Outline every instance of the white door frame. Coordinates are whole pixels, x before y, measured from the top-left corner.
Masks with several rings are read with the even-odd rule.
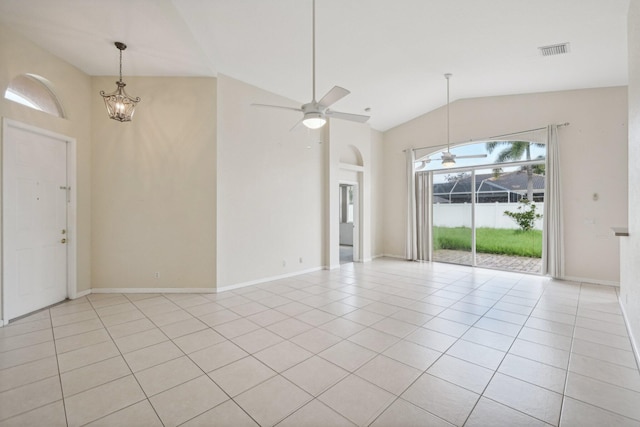
[[[360,196],[359,183],[354,181],[340,180],[338,185],[348,185],[353,187],[354,198],[353,196],[354,207],[353,218],[354,218],[353,227],[353,262],[362,262],[361,251],[360,252],[361,244],[361,240],[360,225],[361,221],[360,212],[361,211],[360,207],[361,203]]]
[[[4,152],[4,145],[7,140],[8,128],[12,128],[34,133],[52,138],[57,139],[66,143],[67,163],[67,280],[67,297],[72,299],[77,296],[77,195],[76,164],[76,152],[77,146],[75,138],[70,137],[7,118],[3,118],[2,148]],[[10,319],[7,318],[7,312],[8,302],[6,297],[8,293],[5,287],[5,273],[3,267],[1,292],[2,298],[2,318],[0,318],[0,326],[7,324]],[[4,267],[4,248],[5,244],[3,236],[2,245],[2,264]],[[4,178],[5,162],[9,160],[3,156],[2,164],[3,168],[3,182],[5,182]],[[3,190],[2,205],[3,207],[2,212],[3,219],[5,207]]]

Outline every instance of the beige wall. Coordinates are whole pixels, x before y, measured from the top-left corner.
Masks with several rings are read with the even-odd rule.
[[[566,273],[567,278],[592,282],[614,284],[619,282],[619,246],[609,227],[627,223],[627,169],[625,159],[627,155],[627,87],[616,87],[545,93],[460,100],[451,104],[451,141],[464,141],[567,122],[572,124],[559,130],[565,215]],[[385,179],[384,242],[385,254],[403,257],[406,217],[406,181],[403,149],[446,144],[446,124],[445,109],[441,108],[386,132],[384,136]],[[599,201],[593,201],[593,193],[598,193]]]
[[[376,187],[380,182],[381,135],[366,125],[332,119],[322,130],[310,131],[301,126],[290,132],[290,128],[301,118],[300,114],[282,110],[251,107],[251,103],[295,106],[296,103],[226,76],[219,76],[218,81],[218,271],[218,287],[225,288],[258,282],[320,268],[339,266],[338,187],[341,177],[348,176],[350,181],[359,181],[362,198],[361,226],[362,230],[361,251],[363,260],[370,260],[375,246],[373,240],[374,230],[381,230],[381,216],[372,214],[372,203],[381,203],[379,196],[382,192]],[[365,172],[360,173],[340,171],[340,160],[353,164],[360,155]],[[377,136],[375,160],[372,152],[373,136]]]
[[[290,128],[300,119],[300,115],[292,111],[252,107],[250,103],[259,103],[295,106],[294,102],[223,75],[218,76],[218,89],[217,224],[218,266],[217,273],[218,287],[236,286],[322,267],[323,227],[323,145],[317,143],[323,137],[317,132],[310,132],[301,126],[290,132]]]
[[[373,188],[371,206],[371,221],[372,225],[371,234],[371,251],[372,259],[384,255],[384,212],[385,200],[383,196],[384,180],[383,134],[384,133],[372,129],[371,134],[371,154],[372,176],[371,184]]]
[[[125,76],[128,94],[141,98],[132,122],[122,123],[108,119],[99,90],[113,91],[117,77],[96,77],[92,79],[91,103],[92,177],[92,230],[91,237],[92,259],[92,288],[215,288],[216,266],[216,78],[143,77],[133,78]]]
[[[629,201],[629,229],[630,237],[621,237],[621,260],[620,264],[621,274],[621,302],[626,314],[632,340],[637,356],[640,343],[640,8],[640,2],[632,1],[630,6],[628,20],[629,80],[629,95],[628,99],[629,117],[629,139],[628,146],[629,152],[628,159],[629,171],[628,175],[629,189],[628,193]]]
[[[77,283],[77,290],[81,292],[90,288],[90,261],[91,257],[90,236],[91,227],[90,218],[91,153],[90,138],[90,115],[91,81],[89,77],[77,69],[0,25],[0,117],[12,119],[76,139],[77,173],[77,267],[76,271]],[[11,79],[25,73],[31,73],[44,77],[51,83],[54,90],[63,105],[67,115],[66,119],[58,118],[4,99],[4,93]]]

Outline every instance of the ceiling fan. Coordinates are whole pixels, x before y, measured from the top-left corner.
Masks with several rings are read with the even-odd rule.
[[[301,122],[310,129],[317,129],[323,127],[327,118],[333,118],[363,123],[371,117],[364,115],[355,114],[340,112],[329,109],[329,107],[347,95],[351,92],[339,86],[335,86],[318,101],[316,101],[316,75],[315,24],[315,0],[312,0],[312,100],[298,108],[274,105],[253,103],[253,106],[284,109],[302,112],[303,116],[300,120],[292,129],[296,127]]]
[[[467,155],[455,155],[450,152],[450,114],[449,112],[450,108],[449,84],[450,78],[452,74],[448,73],[444,75],[447,81],[447,150],[441,153],[442,167],[452,167],[456,165],[455,159],[470,158],[482,158],[487,157],[487,154]],[[430,154],[416,159],[416,162],[423,162],[424,164],[429,163],[432,159],[429,158]]]

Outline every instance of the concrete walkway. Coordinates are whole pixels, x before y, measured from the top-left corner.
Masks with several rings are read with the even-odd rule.
[[[477,253],[476,255],[477,267],[495,268],[502,270],[540,274],[542,270],[542,262],[540,258],[534,258],[491,254]],[[439,250],[434,252],[433,257],[433,261],[460,264],[471,265],[471,252],[452,250]]]

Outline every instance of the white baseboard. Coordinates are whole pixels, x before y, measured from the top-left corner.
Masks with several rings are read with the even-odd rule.
[[[0,319],[0,327],[2,327],[6,324],[5,323],[3,319]]]
[[[333,264],[335,265],[328,266],[324,266],[323,269],[326,270],[330,270],[339,269],[341,265],[342,264]]]
[[[217,293],[241,288],[245,287],[300,275],[318,271],[323,269],[320,267],[310,269],[255,280],[217,288],[95,288],[77,293],[72,299],[79,298],[90,294],[131,293]]]
[[[569,276],[565,276],[560,279],[568,281],[584,283],[608,286],[617,287],[621,286],[619,282],[602,280],[587,278]]]
[[[390,258],[399,259],[405,260],[406,259],[404,255],[386,254],[384,254],[377,257],[386,257]]]
[[[622,313],[629,338],[631,342],[633,352],[636,360],[636,364],[640,367],[640,349],[637,342],[636,343],[634,332],[631,328],[631,324],[627,316],[626,312],[625,307],[620,298],[620,295],[618,295],[618,300]]]
[[[90,293],[97,294],[122,293],[122,294],[129,293],[215,293],[217,289],[213,288],[93,288]]]
[[[88,295],[92,293],[92,290],[90,289],[79,292],[77,292],[74,294],[69,296],[69,299],[74,300]]]
[[[241,288],[269,282],[282,279],[293,277],[300,275],[314,272],[319,271],[323,269],[322,267],[316,267],[310,269],[289,273],[281,275],[268,277],[231,285],[216,288],[212,292],[218,293]]]

